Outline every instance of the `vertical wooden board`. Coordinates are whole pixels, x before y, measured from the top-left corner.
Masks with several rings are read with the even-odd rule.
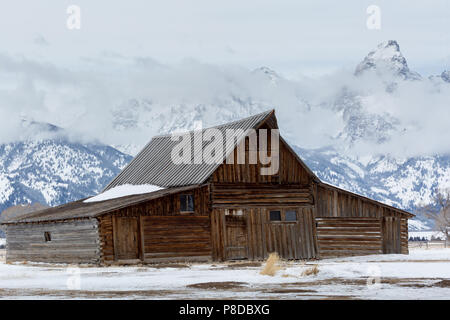
[[[279,255],[279,250],[278,241],[279,237],[278,237],[276,225],[270,224],[271,237],[272,241],[273,252],[277,252]]]
[[[400,218],[396,217],[396,226],[395,230],[396,238],[396,253],[401,253],[401,227]]]
[[[118,260],[118,242],[117,225],[117,218],[116,216],[112,216],[113,230],[113,242],[114,246],[113,247],[114,255],[114,259],[117,260]]]
[[[253,214],[250,208],[245,210],[247,218],[247,237],[248,257],[250,259],[255,259],[255,248],[254,246],[256,241],[255,240],[255,234],[253,218]]]
[[[251,210],[253,215],[254,221],[254,228],[256,236],[255,251],[255,259],[262,259],[264,258],[263,247],[264,243],[263,242],[264,240],[262,234],[261,217],[260,210],[255,208]]]
[[[333,194],[333,216],[337,217],[338,215],[338,195],[337,191],[334,191]]]
[[[211,231],[212,251],[212,258],[214,261],[219,260],[218,255],[218,238],[217,240],[218,232],[216,222],[216,212],[214,209],[211,213],[210,217],[211,223]]]
[[[296,253],[297,259],[301,259],[302,257],[302,253],[301,244],[302,246],[301,239],[301,209],[299,208],[297,208],[297,223],[295,227],[295,233]]]
[[[218,210],[216,209],[212,212],[214,212],[214,219],[215,227],[214,231],[216,243],[215,250],[216,248],[216,259],[221,261],[224,260],[223,250],[224,244],[225,238],[224,240],[225,235],[223,234],[222,221],[222,210]]]
[[[290,255],[292,258],[290,259],[297,259],[296,248],[296,241],[295,232],[297,225],[298,222],[294,224],[289,225],[288,234],[290,241]]]
[[[299,218],[299,228],[300,240],[301,256],[302,258],[306,257],[306,252],[305,243],[306,243],[305,239],[304,228],[305,224],[304,217],[304,209],[302,208],[298,211],[300,211]]]
[[[267,225],[267,230],[269,234],[269,241],[270,247],[269,251],[270,253],[278,251],[277,250],[277,249],[275,241],[275,236],[274,229],[273,225],[269,222]]]
[[[144,227],[144,218],[141,214],[139,217],[139,228],[140,246],[140,259],[144,259],[145,255],[145,239],[144,237],[145,235],[143,227]]]
[[[312,230],[313,235],[313,239],[314,257],[316,258],[320,258],[319,251],[318,243],[317,230],[317,224],[314,213],[311,218],[312,220],[313,232]]]
[[[287,258],[285,259],[291,259],[289,251],[290,243],[288,236],[288,225],[280,225],[281,237],[281,242],[283,255]]]
[[[283,240],[282,229],[281,225],[276,225],[276,237],[277,251],[280,256],[284,255],[283,254]]]
[[[289,239],[289,253],[290,259],[296,259],[296,253],[295,251],[296,245],[295,230],[296,224],[292,224],[288,226],[288,230],[287,234]]]
[[[309,209],[304,209],[305,215],[304,214],[305,222],[305,226],[304,230],[305,234],[305,241],[307,256],[308,259],[312,257],[311,247],[312,245],[310,238],[311,238],[311,231],[312,227],[310,221],[310,214]]]
[[[261,245],[262,249],[262,258],[265,259],[266,259],[268,255],[267,251],[267,247],[266,228],[267,220],[265,214],[265,210],[261,208],[260,208],[258,209],[257,210],[258,216],[260,217],[261,237],[262,241]]]
[[[307,208],[303,208],[303,215],[304,227],[303,225],[304,240],[305,256],[306,258],[310,258],[311,255],[310,250],[310,246],[311,244],[309,240],[310,233],[310,229],[311,227],[309,223],[309,209]]]

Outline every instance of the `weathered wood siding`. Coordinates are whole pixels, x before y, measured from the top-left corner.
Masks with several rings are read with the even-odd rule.
[[[406,218],[401,218],[401,253],[404,254],[409,254],[408,241],[408,219]]]
[[[407,253],[407,219],[398,210],[365,198],[335,188],[319,185],[316,189],[316,210],[315,214],[318,227],[319,250],[322,257],[334,255],[352,255],[352,252],[357,254],[398,253]],[[346,228],[352,224],[356,226],[353,231]],[[337,248],[341,245],[341,249]]]
[[[143,233],[143,252],[144,260],[149,261],[156,261],[160,259],[174,258],[207,259],[211,258],[210,222],[208,216],[168,216],[164,217],[150,216],[142,216],[141,220]]]
[[[149,201],[117,210],[99,218],[99,225],[103,263],[110,263],[117,260],[122,260],[118,250],[124,246],[121,241],[126,241],[120,235],[120,227],[117,223],[117,219],[124,217],[134,217],[137,221],[139,259],[149,261],[191,258],[204,260],[211,257],[210,225],[209,212],[209,197],[208,186],[203,186],[188,192],[182,192]],[[180,194],[194,194],[194,212],[180,212]]]
[[[113,228],[112,215],[106,215],[99,218],[99,227],[100,243],[101,251],[100,258],[102,262],[110,262],[115,260],[114,252],[114,245]]]
[[[234,208],[257,207],[301,206],[310,206],[314,203],[311,190],[308,186],[296,185],[282,185],[260,184],[213,184],[211,187],[212,208]]]
[[[271,175],[262,175],[260,170],[263,167],[260,163],[259,154],[257,164],[249,164],[249,150],[257,150],[255,146],[249,146],[249,142],[246,138],[245,155],[245,164],[237,164],[237,149],[234,150],[234,164],[225,163],[219,166],[210,179],[210,182],[215,183],[271,183],[308,185],[311,179],[310,175],[300,163],[294,154],[283,141],[279,141],[279,165],[278,172],[275,172]]]
[[[339,192],[339,190],[327,188],[322,186],[317,186],[317,197],[316,204],[317,208],[316,213],[316,217],[363,217],[380,218],[382,215],[382,207],[379,206],[372,202],[366,201],[361,198],[345,192]]]
[[[317,233],[319,252],[321,258],[358,255],[381,254],[383,241],[382,242],[380,219],[376,218],[368,218],[358,217],[354,218],[348,217],[316,217],[317,229]]]
[[[231,232],[228,230],[231,219],[226,217],[230,215],[235,215],[244,217],[245,221],[245,237],[238,242],[239,250],[245,250],[242,258],[246,258],[254,260],[261,260],[267,258],[269,253],[276,252],[284,259],[304,259],[315,258],[317,255],[317,248],[315,236],[315,228],[312,210],[310,207],[285,208],[281,207],[277,209],[281,211],[283,217],[287,209],[296,211],[297,217],[297,221],[293,222],[279,221],[270,221],[269,213],[271,209],[256,208],[236,209],[214,209],[211,215],[211,222],[213,254],[213,259],[218,260],[222,260],[233,259],[235,247],[229,247],[234,241],[228,237],[233,237],[237,234],[242,237],[240,232]]]
[[[79,220],[43,223],[35,223],[8,225],[6,229],[7,239],[7,252],[6,259],[11,262],[16,261],[27,261],[57,263],[98,263],[100,255],[98,224],[96,219],[84,219]],[[51,241],[45,241],[45,232],[50,233]]]
[[[382,224],[383,246],[383,253],[389,254],[396,253],[401,253],[401,224],[400,218],[390,216],[382,218]]]

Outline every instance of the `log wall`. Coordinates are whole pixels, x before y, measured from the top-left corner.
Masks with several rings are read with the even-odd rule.
[[[143,255],[145,261],[156,261],[169,258],[177,258],[203,260],[211,259],[210,221],[208,216],[170,216],[166,217],[146,216],[141,216],[141,228],[143,236]]]
[[[79,220],[43,223],[35,223],[7,225],[6,229],[7,237],[7,253],[6,258],[8,262],[19,261],[27,261],[57,263],[98,263],[100,254],[98,224],[96,219],[84,219]],[[47,231],[52,239],[46,242],[45,236]]]
[[[327,217],[325,218],[320,217],[316,218],[318,245],[321,258],[359,255],[378,254],[383,253],[382,247],[383,243],[381,233],[381,228],[380,219],[376,218],[365,218],[359,217],[355,218],[343,217]]]
[[[369,199],[335,188],[322,185],[317,185],[316,190],[316,210],[315,215],[318,226],[319,251],[322,257],[331,256],[335,256],[361,254],[394,253],[408,253],[407,242],[408,238],[407,234],[408,220],[400,211]],[[358,227],[353,230],[345,228],[353,224]],[[337,248],[341,244],[341,249]]]
[[[301,206],[311,206],[313,203],[313,198],[310,186],[300,185],[282,185],[260,184],[213,184],[211,187],[211,200],[213,208],[235,208],[258,207]]]

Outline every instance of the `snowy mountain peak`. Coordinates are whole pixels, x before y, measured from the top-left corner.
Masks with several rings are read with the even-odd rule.
[[[132,158],[109,146],[97,142],[85,143],[72,141],[68,139],[64,129],[47,123],[29,121],[23,124],[25,129],[31,129],[34,134],[33,139],[0,144],[0,212],[9,207],[21,204],[39,203],[52,206],[80,199],[98,193]],[[60,133],[52,136],[47,133],[56,131]]]
[[[267,67],[263,66],[259,68],[258,68],[253,71],[254,74],[260,74],[265,76],[269,78],[272,83],[277,83],[281,78],[275,71]]]
[[[379,75],[389,74],[410,80],[418,80],[422,77],[417,73],[410,70],[406,60],[402,54],[398,43],[394,40],[389,40],[379,44],[375,50],[371,51],[357,67],[355,71],[355,75],[359,75],[369,70],[375,71]]]

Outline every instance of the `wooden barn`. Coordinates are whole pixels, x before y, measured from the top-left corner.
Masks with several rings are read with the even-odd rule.
[[[262,260],[275,251],[284,259],[314,259],[330,257],[390,253],[408,253],[407,235],[408,221],[413,215],[407,212],[324,183],[308,168],[281,136],[278,140],[278,168],[270,174],[263,174],[261,169],[270,166],[259,161],[251,163],[250,158],[264,148],[247,135],[250,130],[256,131],[257,141],[262,140],[262,132],[275,132],[278,127],[274,109],[245,119],[215,127],[220,132],[239,129],[243,133],[231,144],[223,145],[223,155],[217,163],[174,163],[171,155],[177,143],[170,135],[154,137],[120,174],[105,188],[104,192],[126,185],[152,185],[164,188],[150,193],[128,195],[101,201],[88,202],[81,200],[55,207],[34,212],[3,223],[7,234],[7,261],[27,261],[100,264],[154,262],[176,260],[208,260],[219,261],[241,259]],[[206,146],[203,140],[199,146],[193,143],[191,159]],[[271,135],[266,134],[268,155],[276,144]],[[240,150],[245,156],[244,163],[237,161]],[[194,139],[196,132],[188,132],[183,136]]]

